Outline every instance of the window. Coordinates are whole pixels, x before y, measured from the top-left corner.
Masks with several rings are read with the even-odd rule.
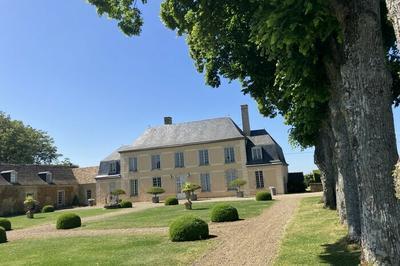
[[[153,187],[162,187],[161,178],[162,177],[153,177]]]
[[[116,162],[112,162],[110,163],[109,174],[116,174],[117,170]]]
[[[234,179],[238,179],[237,178],[236,170],[235,169],[231,169],[231,170],[226,171],[226,178],[227,186],[228,190],[234,190],[237,188],[230,186],[231,181],[236,180]]]
[[[136,172],[138,170],[137,165],[137,159],[136,157],[132,157],[130,158],[129,159],[129,171],[132,172]]]
[[[235,158],[234,149],[233,147],[229,147],[224,149],[225,163],[231,163],[235,162]]]
[[[208,165],[209,163],[208,150],[200,150],[199,153],[199,164],[202,165]]]
[[[264,188],[264,184],[263,171],[255,171],[256,183],[256,188]]]
[[[175,153],[175,167],[178,168],[183,168],[184,166],[184,153],[182,152],[179,152]]]
[[[109,193],[114,192],[116,189],[116,183],[115,182],[111,182],[110,184],[109,182]]]
[[[130,195],[131,197],[138,196],[138,179],[134,179],[130,180]]]
[[[208,173],[202,173],[200,174],[201,184],[201,191],[204,192],[209,192],[211,191],[210,176]]]
[[[16,184],[17,182],[17,172],[15,171],[11,171],[10,174],[10,179],[11,183]]]
[[[151,160],[152,166],[152,170],[157,169],[161,169],[161,164],[160,155],[152,155]]]
[[[60,206],[64,206],[65,204],[65,191],[63,190],[59,190],[57,193],[57,205]]]
[[[255,160],[262,160],[262,148],[260,147],[254,147],[250,150],[252,151],[252,159]]]
[[[86,198],[87,200],[92,198],[92,191],[90,190],[86,190]]]

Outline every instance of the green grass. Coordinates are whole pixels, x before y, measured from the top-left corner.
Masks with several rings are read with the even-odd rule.
[[[1,265],[189,265],[204,252],[215,243],[209,240],[189,242],[171,242],[166,236],[156,235],[145,235],[143,236],[112,236],[82,237],[52,238],[36,240],[21,240],[0,245]]]
[[[282,243],[279,254],[274,265],[359,265],[360,251],[356,245],[348,245],[346,242],[346,228],[338,222],[336,211],[324,209],[320,203],[320,197],[305,198],[301,201],[300,208],[294,219],[289,225]]]
[[[185,209],[183,205],[167,206],[149,209],[138,212],[121,215],[108,218],[101,221],[96,221],[85,223],[83,228],[92,229],[105,229],[141,227],[165,227],[177,217],[187,214],[192,214],[208,222],[210,221],[210,215],[211,209],[215,204],[226,203],[231,205],[237,208],[241,219],[244,219],[260,215],[263,209],[272,205],[274,201],[263,202],[259,202],[252,200],[246,200],[242,201],[216,202],[201,203],[197,202],[193,204],[193,210],[190,211]]]
[[[61,211],[57,211],[48,213],[35,213],[34,219],[27,219],[26,215],[22,215],[7,217],[6,218],[10,220],[12,224],[12,229],[20,229],[39,225],[52,223],[56,222],[58,216],[64,213],[70,212],[78,214],[82,218],[92,216],[100,215],[118,210],[119,209],[112,209],[108,210],[101,208],[91,208],[89,209],[73,209]]]

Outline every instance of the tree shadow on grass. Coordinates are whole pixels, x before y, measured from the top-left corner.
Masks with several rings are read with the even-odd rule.
[[[197,211],[202,210],[206,210],[211,209],[206,207],[202,207],[200,208],[192,208],[191,212],[192,211]]]
[[[323,261],[330,265],[359,265],[360,261],[360,249],[358,245],[354,244],[349,244],[346,237],[344,237],[332,244],[326,244],[322,245],[325,249],[324,253],[319,256]]]

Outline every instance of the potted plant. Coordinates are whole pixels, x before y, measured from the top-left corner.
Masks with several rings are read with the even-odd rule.
[[[237,197],[243,197],[244,195],[243,190],[242,192],[240,188],[246,184],[247,184],[247,181],[246,181],[242,179],[238,178],[236,179],[235,179],[230,182],[230,186],[233,187],[235,187],[237,190],[237,194],[236,192]]]
[[[190,183],[186,182],[183,187],[182,192],[184,192],[186,196],[187,202],[184,203],[186,209],[191,210],[192,208],[192,200],[197,200],[197,195],[194,194],[194,191],[201,188],[199,185]]]
[[[39,204],[40,203],[31,196],[27,196],[24,202],[25,209],[27,210],[26,214],[28,219],[29,217],[30,219],[34,218],[34,213],[36,208],[37,208]]]
[[[153,195],[152,200],[153,203],[159,203],[159,198],[158,194],[161,194],[165,192],[165,190],[163,188],[159,187],[151,187],[147,192],[148,194],[152,194]]]

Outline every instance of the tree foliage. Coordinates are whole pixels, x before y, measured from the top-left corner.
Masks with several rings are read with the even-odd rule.
[[[49,164],[56,161],[61,154],[57,154],[57,149],[52,138],[45,132],[40,130],[37,130],[29,126],[23,124],[21,121],[13,120],[4,113],[0,112],[0,162],[6,163],[25,164]]]

